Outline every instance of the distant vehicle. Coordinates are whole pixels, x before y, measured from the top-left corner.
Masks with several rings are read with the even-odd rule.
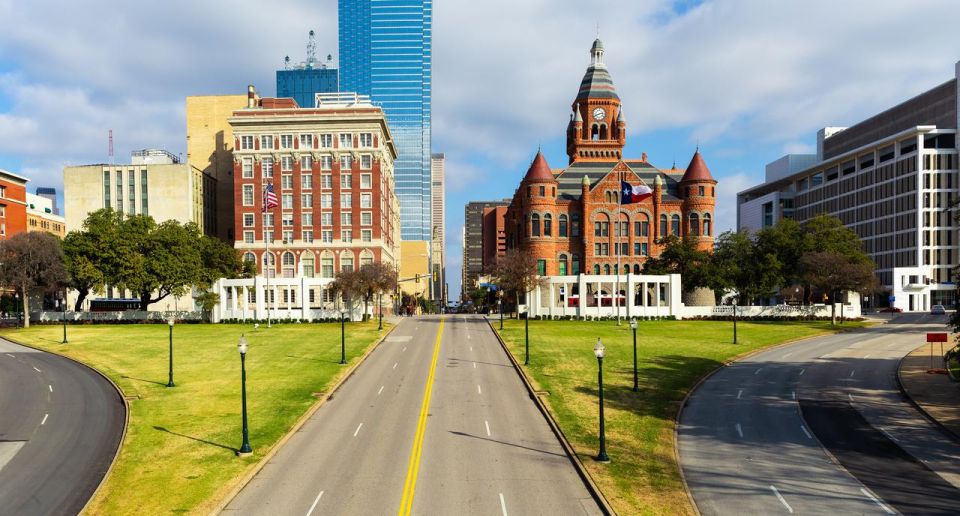
[[[930,313],[933,315],[943,315],[947,312],[945,312],[945,307],[942,305],[933,305]]]
[[[123,311],[130,310],[139,310],[140,306],[140,299],[107,299],[101,298],[99,299],[94,299],[90,301],[90,311],[95,312]]]
[[[901,308],[895,307],[888,307],[880,310],[880,312],[895,313],[899,313],[903,311]]]

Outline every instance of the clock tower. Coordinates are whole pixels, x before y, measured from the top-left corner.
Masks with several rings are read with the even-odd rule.
[[[590,49],[591,62],[583,78],[577,95],[572,105],[572,111],[567,133],[567,152],[570,163],[581,161],[609,162],[622,160],[622,153],[625,142],[625,133],[626,123],[621,107],[620,99],[616,91],[611,77],[603,61],[604,48],[602,42],[597,38]]]

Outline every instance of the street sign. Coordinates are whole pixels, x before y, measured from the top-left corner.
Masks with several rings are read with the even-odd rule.
[[[888,302],[891,303],[895,302],[895,296],[891,295],[889,296],[888,297]]]
[[[944,332],[932,332],[927,334],[927,343],[940,342],[947,342],[948,338],[948,334]]]

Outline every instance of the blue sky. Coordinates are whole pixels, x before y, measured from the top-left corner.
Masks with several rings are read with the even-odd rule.
[[[509,197],[540,145],[553,168],[565,165],[564,132],[572,100],[589,61],[588,50],[599,26],[608,65],[628,119],[627,157],[639,157],[643,151],[657,167],[685,166],[698,144],[718,184],[717,229],[733,228],[735,192],[762,180],[764,165],[788,152],[813,152],[819,127],[850,124],[954,77],[954,64],[960,57],[960,35],[951,16],[957,5],[947,0],[897,2],[808,0],[803,2],[731,1],[610,0],[600,3],[567,0],[435,0],[433,150],[447,155],[447,266],[451,295],[459,291],[463,206],[468,201]],[[336,0],[277,0],[271,3],[271,22],[264,24],[262,2],[173,0],[155,4],[94,0],[75,4],[52,0],[0,0],[0,167],[32,178],[31,186],[62,186],[62,165],[105,161],[108,129],[114,131],[116,154],[122,160],[134,149],[157,146],[178,153],[185,151],[184,99],[187,95],[241,93],[252,83],[265,95],[274,95],[274,74],[286,55],[302,60],[308,31],[317,30],[318,53],[337,55]]]

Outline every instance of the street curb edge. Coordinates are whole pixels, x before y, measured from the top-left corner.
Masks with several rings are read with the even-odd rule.
[[[913,398],[906,389],[903,384],[901,375],[904,360],[917,349],[922,347],[926,347],[926,343],[912,350],[908,354],[903,356],[899,361],[897,367],[897,373],[895,377],[897,386],[902,396],[926,419],[930,422],[946,437],[956,443],[960,444],[960,436],[955,432],[944,425],[929,413],[917,402]]]

